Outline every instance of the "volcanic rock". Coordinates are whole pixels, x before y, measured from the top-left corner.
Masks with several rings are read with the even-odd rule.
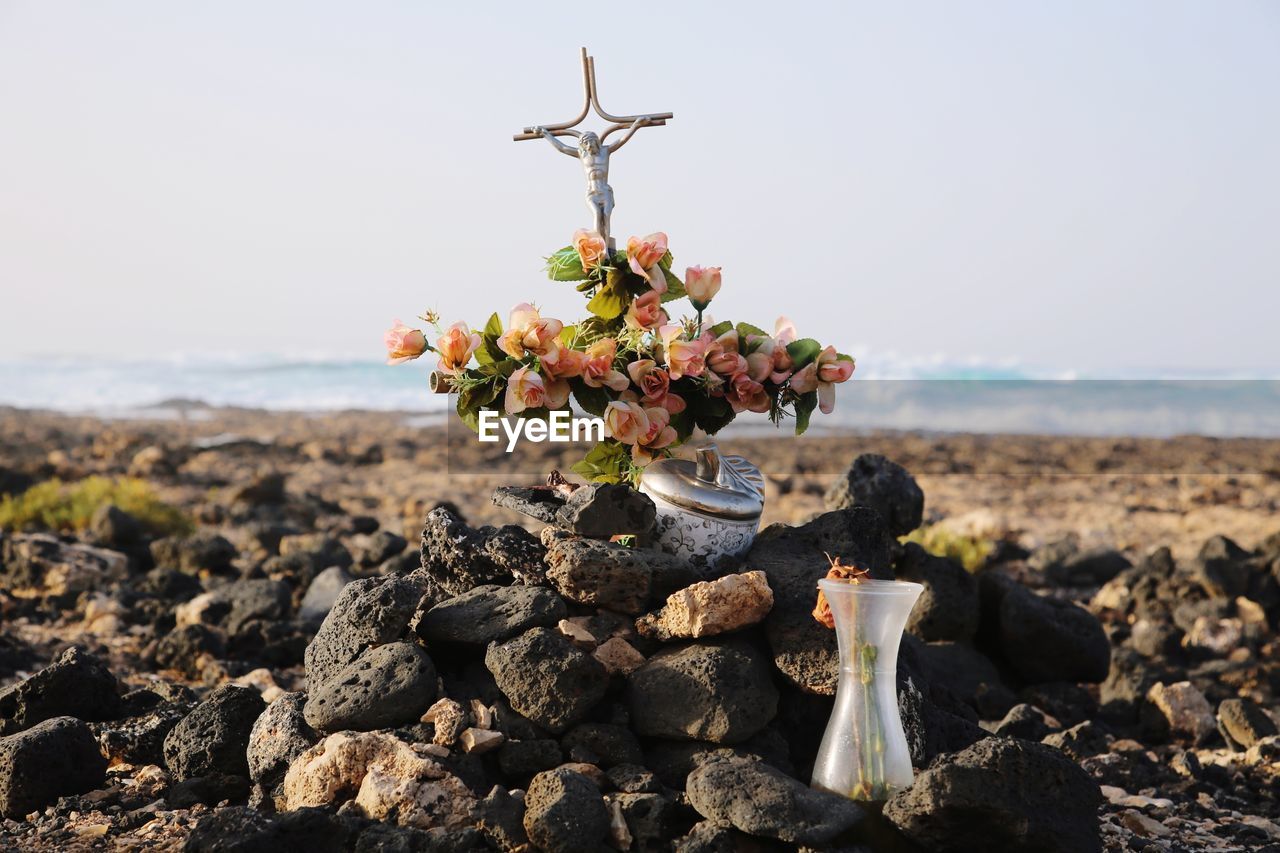
[[[704,761],[690,773],[686,786],[689,802],[702,816],[723,824],[728,824],[745,833],[800,845],[824,845],[859,823],[864,817],[864,811],[850,799],[814,789],[764,763],[731,756],[718,756]]]
[[[635,615],[643,613],[654,602],[698,580],[697,572],[687,560],[656,550],[633,548],[605,541],[569,536],[545,537],[548,544],[546,559],[548,580],[565,598],[578,603]]]
[[[319,731],[330,732],[346,729],[365,731],[396,726],[418,720],[437,697],[436,671],[431,660],[419,646],[404,642],[394,642],[364,650],[357,658],[313,688],[303,708],[307,724]]]
[[[71,716],[84,720],[99,721],[112,719],[119,715],[121,708],[118,681],[101,660],[86,651],[74,646],[67,649],[51,664],[23,681],[0,690],[0,732],[14,732],[57,716]]]
[[[904,536],[919,527],[923,518],[924,494],[912,475],[899,465],[878,454],[862,454],[856,458],[844,476],[833,485],[826,495],[827,509],[840,510],[855,507],[869,507],[878,513],[894,537]]]
[[[483,585],[461,595],[441,601],[421,616],[417,624],[417,633],[429,642],[457,643],[484,646],[491,642],[503,641],[535,627],[554,627],[566,614],[564,601],[553,591],[539,587]]]
[[[701,740],[719,743],[734,743],[747,739],[765,727],[776,713],[778,697],[766,659],[749,644],[739,641],[719,641],[663,649],[627,678],[627,695],[633,728],[641,735],[660,738]]]
[[[357,580],[345,586],[304,654],[308,682],[319,686],[355,659],[368,647],[397,641],[403,637],[425,591],[426,579],[417,572],[403,577],[390,576]]]
[[[60,716],[45,720],[18,734],[0,738],[0,816],[18,819],[51,803],[59,796],[89,791],[104,782],[106,764],[90,729],[84,722],[68,716]]]
[[[291,762],[318,740],[319,736],[304,719],[303,708],[307,695],[301,692],[285,693],[271,703],[252,726],[247,747],[247,761],[251,779],[266,794],[272,794],[281,784]]]
[[[1002,652],[1018,675],[1028,683],[1061,681],[1097,683],[1107,678],[1111,653],[1110,644],[1096,616],[1068,601],[1039,596],[1016,584],[1008,587],[1000,601],[998,618]]]
[[[453,507],[441,504],[427,515],[422,536],[421,552],[422,566],[433,582],[448,595],[461,595],[477,586],[488,584],[508,585],[516,577],[539,577],[542,572],[543,547],[533,536],[521,527],[511,525],[500,528],[486,527],[471,529]]]
[[[1218,728],[1228,743],[1241,750],[1246,750],[1264,738],[1278,734],[1277,725],[1258,704],[1249,699],[1231,698],[1220,702],[1217,714]]]
[[[258,692],[251,688],[228,683],[216,688],[170,731],[164,742],[165,765],[178,781],[217,773],[249,777],[249,769],[246,752],[252,728],[265,706]]]
[[[555,514],[555,525],[577,535],[605,539],[615,535],[635,535],[645,539],[652,535],[656,518],[656,508],[648,496],[624,484],[589,483],[574,490]]]
[[[604,666],[554,631],[544,628],[534,628],[504,643],[490,645],[485,655],[485,664],[514,710],[552,732],[562,732],[583,718],[603,697],[608,688],[608,678]]]
[[[925,641],[942,641],[951,640],[965,642],[971,641],[978,627],[979,609],[977,582],[962,566],[949,558],[934,556],[915,543],[906,543],[902,556],[895,565],[896,579],[919,583],[924,587],[909,616],[906,630]]]
[[[1097,783],[1072,761],[1050,747],[1012,738],[986,738],[961,751],[941,756],[907,788],[893,795],[885,806],[884,815],[913,842],[926,849],[1026,851],[1030,853],[1072,853],[1101,850],[1097,812],[1102,800]]]
[[[1158,682],[1150,687],[1146,697],[1164,717],[1173,733],[1188,736],[1197,744],[1205,742],[1216,730],[1216,723],[1212,707],[1202,692],[1188,681],[1169,684]]]
[[[342,590],[355,579],[347,570],[339,566],[332,566],[317,574],[306,588],[306,592],[301,601],[298,610],[298,620],[313,627],[320,625],[333,607]]]
[[[609,829],[609,816],[597,785],[581,773],[563,767],[540,773],[533,778],[526,793],[524,827],[530,841],[546,853],[596,853]]]

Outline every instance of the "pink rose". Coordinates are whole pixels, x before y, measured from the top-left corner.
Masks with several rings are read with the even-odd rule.
[[[625,317],[625,323],[627,327],[635,329],[653,330],[669,321],[669,317],[666,311],[662,308],[661,299],[661,293],[655,289],[646,292],[634,300],[629,307]]]
[[[644,435],[639,438],[637,444],[653,449],[663,448],[673,443],[677,437],[676,430],[669,425],[671,413],[666,408],[656,407],[649,407],[644,410],[648,421],[648,428]]]
[[[720,376],[731,377],[747,370],[747,360],[739,353],[739,338],[736,330],[731,329],[713,340],[708,333],[702,337],[706,343],[705,361],[708,368]]]
[[[564,326],[559,320],[541,318],[537,308],[527,303],[521,303],[513,308],[509,320],[509,327],[498,340],[498,347],[513,358],[522,359],[528,353],[543,355],[559,345],[558,337]]]
[[[616,356],[616,341],[610,338],[603,338],[588,347],[582,373],[584,383],[593,388],[608,387],[615,391],[623,391],[630,385],[627,377],[613,367]]]
[[[608,249],[604,238],[596,232],[580,229],[574,232],[572,243],[578,254],[584,271],[589,272],[597,266]]]
[[[787,345],[795,341],[798,336],[795,326],[786,316],[780,316],[775,323],[775,332],[773,337],[772,356],[772,370],[769,377],[772,382],[780,385],[788,379],[794,369],[794,363],[787,350]]]
[[[517,414],[527,409],[547,408],[556,409],[563,407],[567,403],[569,395],[569,383],[562,379],[548,381],[527,367],[520,367],[509,376],[504,402],[504,410],[510,414]]]
[[[384,341],[388,354],[387,364],[392,365],[403,363],[418,358],[426,351],[428,346],[424,334],[419,330],[408,328],[398,318],[384,336]]]
[[[604,414],[606,434],[625,444],[635,445],[641,436],[647,436],[649,432],[649,420],[645,409],[636,402],[612,401],[606,407]]]
[[[834,385],[848,380],[854,372],[855,364],[852,359],[840,359],[833,346],[829,346],[818,355],[817,359],[792,375],[790,379],[790,387],[799,394],[807,393],[816,390],[818,394],[819,408],[825,414],[830,414],[834,410],[835,396]]]
[[[721,284],[721,268],[693,266],[686,269],[685,284],[685,292],[696,309],[703,310],[720,290]]]
[[[581,376],[586,363],[586,354],[558,344],[539,357],[541,368],[541,374],[548,379],[565,379]]]
[[[726,385],[724,396],[735,412],[750,411],[760,413],[767,413],[771,407],[771,401],[762,384],[754,380],[745,373],[740,373],[729,379]]]
[[[686,407],[685,401],[677,395],[670,393],[670,377],[667,371],[657,366],[656,362],[651,359],[641,359],[627,365],[627,371],[632,381],[641,391],[641,401],[648,407],[662,407],[673,414],[683,411]]]
[[[436,348],[440,358],[437,370],[447,375],[455,376],[466,368],[476,350],[481,344],[481,335],[470,331],[466,323],[458,322],[449,327],[437,341]]]
[[[657,264],[668,251],[667,243],[668,239],[666,234],[662,232],[656,232],[643,238],[632,236],[627,242],[627,255],[631,269],[638,275],[645,275],[647,270]]]
[[[664,325],[658,331],[662,343],[663,355],[670,378],[676,380],[684,376],[699,376],[705,372],[704,356],[706,344],[702,340],[694,341],[682,340],[680,337],[683,331],[681,327],[676,325]]]

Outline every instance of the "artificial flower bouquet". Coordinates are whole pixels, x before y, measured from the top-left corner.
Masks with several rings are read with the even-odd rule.
[[[855,359],[811,339],[798,337],[790,321],[779,317],[772,335],[749,323],[704,322],[703,313],[721,288],[721,268],[689,266],[683,281],[671,271],[673,261],[663,232],[629,239],[625,251],[610,252],[598,233],[578,230],[571,244],[548,257],[546,271],[553,281],[572,283],[588,297],[588,317],[572,326],[541,315],[536,306],[524,302],[511,310],[506,328],[496,312],[479,332],[460,322],[442,329],[433,311],[422,316],[438,336],[433,347],[423,332],[397,322],[385,335],[390,364],[400,364],[434,351],[440,360],[430,379],[433,392],[458,394],[457,413],[475,431],[482,409],[520,418],[546,418],[552,410],[568,409],[571,398],[582,411],[603,418],[606,436],[572,470],[591,481],[634,482],[644,464],[670,453],[698,430],[713,435],[744,411],[766,414],[776,424],[793,416],[797,435],[805,431],[815,408],[829,414],[834,408],[834,385],[851,378]],[[695,316],[674,323],[664,305],[687,297]]]

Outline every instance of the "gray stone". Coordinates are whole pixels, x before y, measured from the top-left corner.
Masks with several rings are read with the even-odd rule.
[[[530,841],[545,853],[598,853],[609,827],[609,817],[598,786],[586,776],[567,768],[559,768],[537,774],[526,791],[524,827]]]
[[[100,659],[88,652],[74,646],[67,649],[51,664],[23,681],[0,690],[0,732],[14,732],[57,716],[72,716],[83,720],[98,721],[113,719],[121,713],[118,681]]]
[[[1029,853],[1079,853],[1102,850],[1097,810],[1103,801],[1098,786],[1082,768],[1053,748],[1019,739],[992,737],[980,741],[959,752],[940,756],[910,787],[893,795],[885,806],[884,815],[914,843],[925,849],[1025,851]]]
[[[417,625],[417,633],[429,642],[459,643],[483,646],[495,641],[502,641],[535,627],[554,627],[567,615],[564,601],[553,591],[541,587],[483,585],[463,594],[438,603],[423,615]]]
[[[362,567],[371,568],[377,566],[403,552],[408,545],[407,539],[391,531],[381,530],[368,536],[356,556],[356,560]]]
[[[320,685],[360,655],[368,646],[381,645],[399,640],[403,637],[426,589],[426,578],[417,572],[403,577],[392,576],[357,580],[344,587],[331,610],[305,652],[305,665],[309,683]]]
[[[230,574],[234,572],[232,562],[238,555],[235,546],[223,536],[209,531],[200,531],[188,537],[168,537],[154,541],[151,545],[151,552],[157,567],[178,569],[191,575],[206,572],[217,574]]]
[[[90,521],[89,530],[94,542],[101,545],[119,550],[126,550],[139,543],[145,534],[143,526],[137,518],[113,504],[103,504],[95,511]]]
[[[1049,734],[1042,739],[1044,744],[1059,749],[1078,762],[1090,757],[1106,753],[1112,740],[1098,725],[1091,721],[1085,721],[1065,730]]]
[[[485,798],[478,803],[474,814],[476,825],[489,845],[505,853],[526,853],[529,849],[529,841],[523,825],[525,810],[523,799],[512,794],[500,786],[494,786]]]
[[[276,698],[257,719],[251,729],[247,749],[247,762],[252,781],[268,794],[280,785],[291,762],[300,754],[319,740],[319,736],[307,723],[303,714],[303,705],[308,695],[302,692],[291,692]]]
[[[298,618],[301,622],[311,625],[318,625],[323,621],[333,607],[342,590],[355,579],[348,571],[340,566],[332,566],[318,573],[308,586],[299,606]]]
[[[710,759],[695,768],[688,778],[686,788],[690,804],[705,818],[730,825],[747,834],[796,844],[823,845],[857,825],[865,816],[863,810],[850,799],[814,789],[766,764],[741,758],[724,756]]]
[[[806,692],[834,696],[838,674],[838,658],[835,633],[812,618],[818,582],[829,570],[828,554],[846,563],[869,568],[872,578],[893,580],[890,564],[890,538],[879,515],[872,509],[858,507],[826,513],[805,525],[793,527],[776,523],[760,532],[744,562],[744,570],[763,570],[774,595],[774,606],[764,623],[775,665],[787,679]]]
[[[548,738],[537,738],[525,740],[508,740],[497,750],[497,761],[503,775],[513,780],[521,780],[543,771],[559,766],[563,761],[563,752],[558,742]]]
[[[924,494],[914,478],[901,466],[878,454],[863,454],[856,458],[844,476],[831,487],[826,496],[827,509],[835,510],[857,507],[868,507],[876,511],[894,536],[904,536],[919,527],[923,518]]]
[[[655,792],[640,793],[614,793],[607,796],[606,801],[610,807],[620,811],[633,842],[632,849],[643,851],[669,850],[669,840],[681,819],[681,810],[671,798]]]
[[[64,541],[51,534],[33,533],[0,537],[0,589],[17,590],[57,599],[69,607],[80,593],[106,587],[124,580],[128,574],[130,561],[127,555],[113,550]]]
[[[609,680],[603,665],[573,645],[557,632],[544,628],[534,628],[505,643],[490,645],[485,654],[485,664],[503,694],[519,714],[553,732],[560,733],[581,720],[602,699],[608,688]]]
[[[576,726],[563,736],[560,743],[571,761],[594,764],[606,769],[622,764],[641,764],[644,760],[639,741],[625,726],[600,723],[584,723]]]
[[[1218,708],[1217,715],[1218,726],[1228,743],[1243,751],[1253,746],[1261,739],[1278,734],[1276,724],[1258,704],[1249,699],[1231,698],[1221,702]]]
[[[165,765],[178,781],[217,773],[249,777],[247,750],[252,727],[265,708],[258,690],[233,684],[223,684],[215,689],[170,731],[164,742]]]
[[[1110,643],[1096,616],[1068,601],[1039,596],[1019,586],[1013,586],[1004,595],[999,611],[1001,649],[1016,673],[1028,684],[1059,681],[1097,683],[1107,679],[1110,663]]]
[[[19,820],[27,814],[42,809],[60,796],[88,792],[104,782],[106,762],[90,729],[86,723],[69,716],[59,716],[39,723],[23,732],[0,739],[0,816]]]
[[[546,555],[547,578],[560,594],[574,602],[634,615],[643,614],[652,604],[664,601],[668,595],[701,579],[696,570],[688,561],[656,550],[626,547],[615,543],[572,536],[562,536],[550,540]]]
[[[1133,565],[1124,554],[1114,549],[1102,547],[1081,550],[1073,539],[1064,539],[1044,546],[1036,550],[1028,560],[1029,566],[1043,573],[1050,582],[1062,585],[1091,586],[1104,584]]]
[[[304,707],[304,715],[308,724],[318,731],[333,732],[344,730],[368,731],[416,722],[438,696],[435,667],[426,653],[414,643],[394,642],[385,645],[368,648],[353,661],[312,689]]]
[[[578,535],[606,539],[615,535],[635,535],[645,539],[652,535],[656,518],[656,508],[649,497],[624,484],[589,483],[576,489],[556,512],[555,525]]]
[[[492,497],[493,505],[514,510],[547,524],[555,524],[556,514],[565,502],[565,497],[549,486],[521,487],[506,486],[496,489]]]
[[[930,554],[916,543],[906,543],[902,556],[894,567],[897,580],[919,582],[924,588],[909,617],[906,630],[925,641],[971,641],[977,629],[979,618],[979,603],[977,582],[963,567],[951,559]]]
[[[991,729],[992,733],[1004,737],[1018,737],[1026,740],[1041,741],[1058,727],[1056,721],[1039,708],[1026,703],[1022,703],[1015,706],[995,725]]]
[[[699,643],[663,649],[627,678],[627,697],[633,729],[642,736],[734,743],[747,739],[765,727],[777,712],[778,696],[766,658],[742,640]]]
[[[260,578],[236,581],[213,591],[213,601],[226,604],[228,612],[223,624],[230,635],[236,634],[251,621],[258,620],[277,621],[288,617],[291,610],[291,591],[289,586],[281,581]]]

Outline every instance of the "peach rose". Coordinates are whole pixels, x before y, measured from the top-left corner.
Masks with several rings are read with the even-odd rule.
[[[449,327],[437,341],[436,348],[440,358],[437,370],[447,375],[455,376],[465,368],[482,342],[480,334],[471,332],[465,322],[458,322]]]
[[[589,272],[597,266],[607,250],[606,242],[601,235],[594,231],[580,229],[574,232],[572,243],[578,254],[584,271]]]
[[[565,379],[581,376],[586,362],[586,354],[558,344],[539,357],[541,368],[541,374],[548,379]]]
[[[643,238],[632,236],[627,242],[627,254],[630,267],[638,275],[645,275],[647,270],[658,263],[668,250],[668,239],[666,234],[662,232],[656,232]]]
[[[696,309],[703,310],[719,291],[721,286],[721,268],[693,266],[686,269],[685,284],[685,292]]]
[[[663,325],[658,331],[662,344],[664,358],[670,379],[677,380],[684,376],[701,376],[705,371],[704,353],[706,345],[702,340],[692,341],[680,339],[683,329],[676,325]]]
[[[645,409],[636,402],[612,401],[606,406],[604,417],[606,434],[625,444],[635,445],[641,436],[647,436],[649,432],[649,420]]]
[[[631,304],[625,316],[625,323],[627,327],[635,329],[653,330],[669,321],[669,317],[666,311],[662,308],[661,299],[661,293],[655,289],[648,291],[635,299]]]
[[[528,353],[543,355],[559,345],[558,337],[564,326],[559,320],[541,318],[537,308],[527,303],[521,303],[513,308],[509,320],[509,327],[498,340],[498,347],[513,358],[521,359]]]
[[[624,391],[630,384],[625,375],[613,368],[616,355],[616,341],[610,338],[603,338],[591,345],[586,351],[582,374],[584,383],[593,388],[608,387],[615,391]]]
[[[736,330],[731,329],[713,340],[708,333],[703,335],[706,346],[705,361],[707,367],[715,373],[724,377],[732,377],[747,370],[747,360],[739,353],[739,337]]]
[[[789,378],[794,369],[794,363],[787,350],[787,345],[795,341],[798,336],[797,331],[792,321],[784,316],[780,316],[776,319],[772,350],[772,369],[769,379],[776,384],[781,384]]]
[[[724,396],[735,412],[750,411],[760,413],[765,413],[769,411],[771,406],[771,401],[762,384],[754,380],[745,373],[739,373],[727,381]]]
[[[827,346],[815,360],[791,376],[790,387],[798,393],[806,393],[816,390],[818,394],[819,408],[825,414],[830,414],[834,410],[835,396],[835,385],[848,380],[855,370],[855,362],[850,359],[840,359],[833,346]]]
[[[425,336],[421,331],[406,326],[397,318],[392,327],[384,334],[384,341],[388,354],[387,364],[392,365],[403,363],[418,358],[427,350],[428,346]]]
[[[520,367],[509,376],[504,402],[504,410],[510,414],[517,414],[527,409],[545,408],[552,409],[562,408],[567,402],[569,395],[569,383],[562,379],[548,381],[527,367]]]
[[[648,407],[662,407],[673,414],[683,411],[686,407],[685,401],[677,395],[670,393],[670,375],[651,359],[641,359],[627,365],[627,371],[632,381],[641,391],[641,401]]]

